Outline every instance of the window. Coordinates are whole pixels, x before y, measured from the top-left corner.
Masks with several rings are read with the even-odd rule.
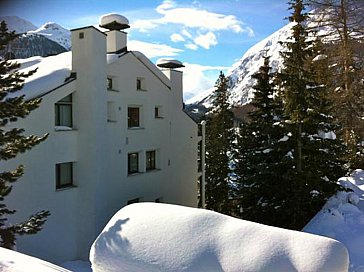
[[[84,39],[84,32],[80,32],[79,35],[79,39]]]
[[[74,186],[73,185],[73,163],[71,162],[66,162],[68,163],[64,163],[56,164],[56,189],[57,189]]]
[[[136,151],[136,153],[129,153],[128,156],[128,174],[138,173],[139,171],[139,155]]]
[[[58,126],[72,127],[72,94],[70,94],[62,99],[55,103],[55,125]]]
[[[110,122],[116,122],[117,120],[117,114],[115,102],[111,101],[108,101],[107,104],[107,121]]]
[[[152,151],[147,151],[146,154],[146,169],[147,171],[150,170],[156,169],[156,151],[154,150]]]
[[[146,89],[145,83],[145,79],[143,78],[137,78],[136,81],[136,89],[140,91],[140,90],[145,91]]]
[[[162,111],[162,107],[160,106],[156,106],[154,112],[155,119],[156,118],[163,118]]]
[[[107,80],[107,89],[109,90],[113,89],[113,82],[112,78],[108,77]]]
[[[128,128],[139,127],[140,127],[140,108],[138,107],[128,107]]]

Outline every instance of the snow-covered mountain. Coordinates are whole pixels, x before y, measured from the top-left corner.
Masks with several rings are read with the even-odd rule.
[[[62,53],[71,49],[71,35],[70,31],[55,23],[47,23],[38,28],[31,23],[23,19],[16,16],[5,16],[0,18],[0,21],[4,20],[7,24],[8,29],[17,33],[22,34],[10,43],[5,50],[0,52],[0,56],[5,56],[13,58],[26,58],[34,56],[43,56],[43,57]]]
[[[263,40],[259,42],[252,47],[242,56],[240,60],[236,62],[228,72],[227,76],[229,80],[230,90],[230,101],[232,105],[243,105],[251,101],[254,91],[252,87],[254,83],[254,81],[251,76],[259,70],[259,67],[264,63],[264,55],[270,56],[271,65],[274,72],[281,66],[282,59],[279,53],[283,48],[280,42],[286,42],[290,36],[290,31],[293,23],[289,23]],[[207,108],[211,106],[211,93],[213,92],[214,88],[186,101],[186,104],[198,104]]]
[[[40,56],[44,57],[52,55],[56,55],[67,51],[65,48],[56,42],[51,40],[46,37],[42,35],[36,34],[24,34],[11,41],[4,51],[0,51],[0,56],[11,56],[10,58],[20,59],[27,58],[35,56]]]
[[[53,22],[48,22],[39,28],[35,30],[27,32],[30,34],[38,34],[42,35],[51,40],[56,42],[62,46],[67,50],[70,50],[71,46],[71,34],[70,30],[64,28],[58,24],[57,24]]]
[[[283,27],[252,47],[244,54],[240,60],[233,65],[232,69],[228,72],[228,76],[230,84],[230,102],[235,105],[242,105],[250,102],[253,97],[253,91],[252,87],[254,83],[252,75],[258,71],[260,66],[263,65],[265,55],[270,56],[270,65],[275,72],[282,65],[282,59],[279,52],[283,50],[283,48],[280,42],[286,42],[290,36],[292,26],[292,22]]]
[[[36,30],[37,28],[35,25],[28,21],[17,16],[0,16],[0,21],[5,21],[7,25],[9,31],[14,31],[17,33],[24,33],[30,31]]]

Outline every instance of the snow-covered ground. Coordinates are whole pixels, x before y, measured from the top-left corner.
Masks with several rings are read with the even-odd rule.
[[[210,211],[166,204],[148,203],[140,203],[127,206],[120,210],[109,222],[92,247],[90,257],[94,272],[101,271],[261,271],[339,271],[364,272],[364,171],[357,169],[348,177],[340,178],[339,182],[346,188],[352,191],[341,192],[330,198],[324,207],[307,225],[302,232],[291,231],[267,226],[233,218]],[[63,264],[64,269],[35,258],[0,248],[0,271],[60,271],[91,272],[90,262],[74,261]],[[350,262],[347,258],[345,246],[348,250]]]
[[[70,271],[61,267],[55,265],[51,263],[33,257],[0,247],[0,271],[3,272],[70,272]]]
[[[329,200],[323,208],[306,226],[303,231],[320,235],[333,238],[343,243],[349,251],[350,261],[350,267],[349,271],[354,272],[364,272],[364,170],[357,169],[352,173],[350,177],[344,177],[339,179],[340,184],[346,188],[353,190],[348,192],[340,192],[329,199]]]

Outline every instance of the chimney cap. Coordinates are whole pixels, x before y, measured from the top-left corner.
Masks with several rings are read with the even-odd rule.
[[[173,69],[177,68],[186,67],[180,61],[173,59],[159,59],[157,62],[157,66],[162,68],[166,68]]]
[[[116,14],[112,13],[110,14],[106,14],[100,17],[99,22],[99,26],[110,30],[120,30],[125,29],[130,27],[129,24],[129,22],[127,18],[119,14]]]

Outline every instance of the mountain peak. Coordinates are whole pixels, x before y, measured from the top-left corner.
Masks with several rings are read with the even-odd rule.
[[[70,50],[71,46],[71,34],[69,30],[56,23],[52,22],[47,22],[39,28],[33,31],[31,31],[28,33],[42,35],[53,41],[57,42],[58,43],[65,48],[65,49]]]

